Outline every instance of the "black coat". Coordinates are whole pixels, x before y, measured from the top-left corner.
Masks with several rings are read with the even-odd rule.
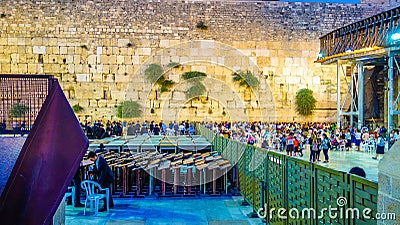
[[[106,187],[113,183],[114,178],[113,173],[111,169],[108,165],[106,160],[103,157],[99,156],[98,157],[95,163],[95,170],[94,170],[98,177],[97,183],[98,182],[102,187]]]

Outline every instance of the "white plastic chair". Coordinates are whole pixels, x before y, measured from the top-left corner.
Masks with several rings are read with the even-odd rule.
[[[73,186],[69,186],[66,193],[65,194],[65,198],[67,198],[67,197],[71,196],[72,200],[71,198],[72,204],[72,208],[74,211],[75,197],[75,187]]]
[[[87,202],[90,201],[90,206],[91,210],[94,202],[95,205],[95,215],[99,214],[98,213],[98,208],[100,199],[106,198],[106,202],[107,212],[109,212],[109,188],[101,188],[101,187],[97,182],[89,180],[86,180],[82,181],[81,186],[86,192],[86,197],[84,211],[84,216],[86,212]],[[105,191],[105,193],[99,193],[103,191]]]

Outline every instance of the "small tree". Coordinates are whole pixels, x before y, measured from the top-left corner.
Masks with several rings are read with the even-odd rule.
[[[313,95],[313,91],[309,89],[305,88],[298,90],[298,91],[296,95],[296,100],[295,102],[296,106],[296,110],[298,114],[304,116],[308,116],[313,114],[313,110],[315,110],[316,106],[316,102],[317,102]]]
[[[17,118],[22,117],[25,113],[29,111],[29,107],[25,105],[18,102],[12,106],[9,112],[9,116],[12,118]]]
[[[140,104],[135,101],[123,101],[117,108],[117,117],[120,118],[133,118],[140,117],[142,114],[142,108]]]

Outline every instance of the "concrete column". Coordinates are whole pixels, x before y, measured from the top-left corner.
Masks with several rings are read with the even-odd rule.
[[[52,225],[65,225],[65,195],[62,200],[53,217],[52,221]],[[73,202],[72,204],[74,204]]]
[[[378,225],[396,225],[400,224],[400,166],[400,142],[396,142],[389,151],[384,154],[384,156],[379,163],[378,186],[378,211],[383,217],[383,213],[385,213],[386,218],[391,215],[387,213],[395,213],[396,217],[394,220],[385,219],[378,220]]]

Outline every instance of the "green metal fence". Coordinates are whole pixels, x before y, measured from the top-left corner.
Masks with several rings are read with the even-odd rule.
[[[373,210],[366,215],[373,217],[377,211],[377,200],[378,188],[377,183],[343,172],[320,166],[297,158],[289,157],[283,154],[255,147],[218,136],[203,126],[198,126],[198,131],[212,143],[215,151],[219,152],[233,164],[237,167],[240,191],[246,201],[265,218],[267,224],[288,225],[328,224],[341,225],[368,225],[376,224],[376,220],[364,218],[363,211],[369,209]]]

